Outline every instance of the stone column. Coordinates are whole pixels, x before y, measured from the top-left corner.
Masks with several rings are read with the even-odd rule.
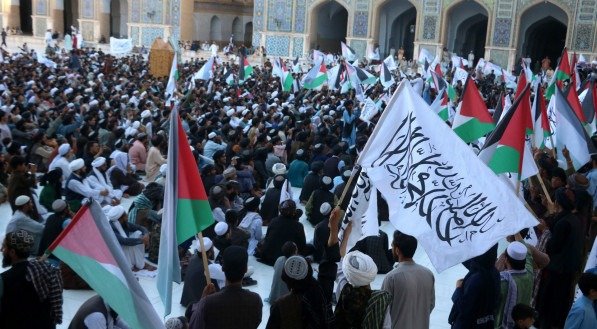
[[[5,14],[4,21],[4,27],[9,26],[10,28],[15,27],[19,27],[21,26],[20,17],[20,7],[19,0],[10,0],[10,3]]]
[[[59,32],[62,38],[64,36],[65,31],[64,22],[64,0],[52,0],[50,6],[51,28],[55,31]]]
[[[99,37],[105,37],[106,41],[109,41],[111,29],[110,22],[110,0],[100,0],[100,6],[98,15],[99,25]]]
[[[194,0],[180,0],[180,40],[186,41],[193,40],[194,15]]]

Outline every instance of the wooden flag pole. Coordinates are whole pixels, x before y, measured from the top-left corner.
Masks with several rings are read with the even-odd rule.
[[[355,177],[359,175],[360,173],[360,169],[361,169],[359,165],[355,165],[351,174],[344,188],[338,203],[336,207],[344,211],[346,209],[342,209],[341,205],[343,204],[347,195],[353,187],[354,187],[352,183]]]
[[[538,174],[536,175],[538,179],[542,189],[546,197],[549,204],[553,204],[553,201],[552,201],[550,196],[548,192],[545,184],[543,179],[540,174]]]
[[[202,232],[199,232],[198,235],[199,242],[201,251],[203,264],[204,269],[204,273],[206,278],[207,285],[211,283],[211,279],[208,266],[208,262],[205,247],[204,245]]]

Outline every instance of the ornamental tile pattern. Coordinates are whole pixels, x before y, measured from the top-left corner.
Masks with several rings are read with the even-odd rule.
[[[265,0],[254,0],[254,6],[253,25],[254,31],[263,31],[264,12],[265,6]]]
[[[291,32],[292,21],[293,15],[292,17],[293,0],[269,0],[268,5],[268,22],[267,29],[270,31]]]
[[[306,13],[306,5],[305,0],[296,0],[295,4],[294,27],[294,31],[297,33],[304,33],[305,31]]]
[[[136,23],[140,22],[140,0],[131,0],[131,4],[130,7],[131,11],[130,18],[132,23]]]
[[[423,33],[423,39],[428,40],[433,40],[436,38],[437,18],[436,16],[425,16],[424,18]]]
[[[368,12],[357,11],[354,15],[353,34],[354,37],[367,37],[368,27]]]
[[[507,47],[510,42],[511,30],[512,20],[508,18],[496,18],[494,30],[493,35],[493,45],[501,47]]]
[[[289,56],[290,38],[287,36],[277,36],[267,35],[265,43],[266,52],[268,56],[278,56],[287,57]]]
[[[82,8],[81,12],[82,14],[82,18],[86,18],[91,19],[94,17],[94,0],[83,0],[82,3]]]
[[[304,42],[304,38],[302,37],[294,37],[293,40],[293,50],[292,57],[295,58],[298,56],[298,57],[302,57],[304,54],[304,48],[303,50]]]
[[[163,28],[151,27],[142,27],[141,30],[141,45],[148,47],[149,48],[156,38],[161,37],[163,38],[164,30]]]
[[[47,0],[37,0],[36,3],[36,9],[35,11],[36,15],[45,16],[49,15],[48,14],[48,4]]]
[[[576,28],[576,34],[574,40],[574,49],[582,51],[591,51],[593,47],[592,43],[593,37],[594,25],[588,24],[578,24]]]

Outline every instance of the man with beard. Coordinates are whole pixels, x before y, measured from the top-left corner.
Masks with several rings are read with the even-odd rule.
[[[99,157],[94,159],[91,163],[91,171],[85,179],[86,184],[93,190],[108,190],[108,194],[102,198],[98,200],[102,205],[108,204],[115,205],[119,204],[120,200],[122,196],[122,191],[117,189],[113,189],[110,183],[106,173],[108,168],[106,158],[104,157]]]
[[[83,159],[75,159],[69,164],[69,168],[72,172],[68,179],[67,178],[65,193],[65,198],[71,210],[76,213],[81,206],[81,201],[86,198],[91,198],[97,200],[108,195],[109,191],[105,188],[99,189],[93,189],[88,185],[84,179],[85,177],[85,164]]]
[[[59,271],[54,268],[44,261],[33,260],[28,261],[34,242],[34,237],[25,230],[17,230],[6,234],[2,247],[3,258],[2,263],[3,269],[12,265],[10,269],[0,275],[0,328],[23,329],[55,329],[57,324],[62,323],[62,282]]]

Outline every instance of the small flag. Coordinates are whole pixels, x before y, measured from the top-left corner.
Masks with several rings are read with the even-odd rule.
[[[356,52],[352,48],[341,41],[341,47],[342,55],[347,61],[351,61],[351,62],[357,59]]]
[[[495,128],[495,124],[493,123],[493,119],[489,113],[485,103],[481,97],[474,81],[469,77],[466,82],[463,93],[462,100],[457,110],[452,126],[454,131],[461,139],[467,143],[473,142],[490,132]]]
[[[167,85],[166,87],[165,96],[168,99],[172,98],[176,89],[176,80],[177,82],[179,76],[178,69],[177,58],[177,54],[175,53],[172,61],[171,68]]]
[[[253,68],[249,63],[248,59],[241,53],[239,64],[240,64],[239,75],[239,81],[243,82],[249,79],[250,76],[253,72]]]
[[[133,329],[164,329],[164,325],[132,272],[130,265],[103,211],[97,202],[93,201],[88,205],[83,205],[73,218],[71,222],[51,245],[48,250],[65,263],[85,281]]]
[[[380,65],[380,73],[379,78],[380,82],[384,88],[388,88],[395,84],[395,81],[388,67],[384,61]]]
[[[562,87],[562,82],[570,78],[572,74],[569,61],[568,53],[566,47],[564,47],[556,70],[553,75],[546,91],[545,96],[549,100],[555,92],[556,86]]]

